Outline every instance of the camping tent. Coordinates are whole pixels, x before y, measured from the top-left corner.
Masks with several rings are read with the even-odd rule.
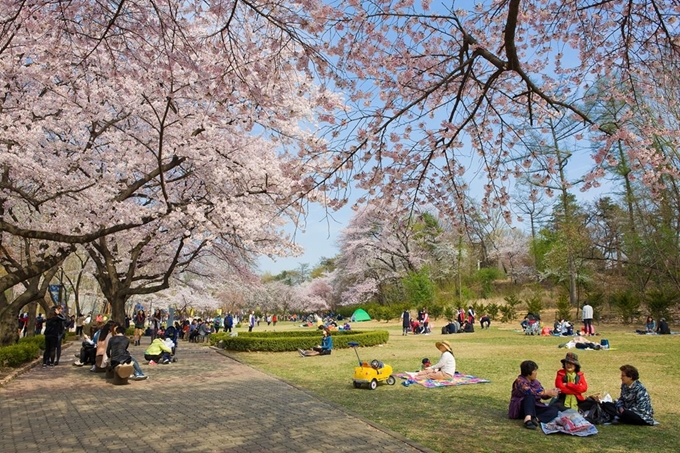
[[[364,310],[360,308],[360,309],[355,310],[351,318],[352,323],[353,322],[370,321],[371,319],[367,312]]]

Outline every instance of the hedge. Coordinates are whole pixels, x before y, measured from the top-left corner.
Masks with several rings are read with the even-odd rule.
[[[236,336],[232,336],[228,333],[210,334],[210,344],[227,350],[238,351],[259,351],[274,352],[295,351],[299,349],[309,349],[320,344],[322,333],[318,330],[305,330],[301,331],[267,332],[250,332],[240,333]],[[348,348],[348,342],[355,342],[364,347],[388,343],[389,331],[331,331],[334,349]]]
[[[40,335],[37,335],[33,337],[22,338],[17,344],[0,348],[0,366],[5,367],[17,367],[40,356],[41,345],[44,349],[44,336]]]

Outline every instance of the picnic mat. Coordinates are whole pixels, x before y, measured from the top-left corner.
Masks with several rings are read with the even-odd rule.
[[[417,384],[429,388],[434,388],[452,386],[468,385],[471,384],[488,383],[492,381],[474,376],[463,374],[456,372],[453,378],[449,380],[434,380],[430,379],[414,381],[410,379],[408,375],[404,373],[395,374],[395,376],[406,380],[412,384]]]

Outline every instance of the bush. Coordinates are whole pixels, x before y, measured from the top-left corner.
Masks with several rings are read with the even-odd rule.
[[[241,333],[237,336],[231,336],[227,333],[211,334],[210,339],[211,345],[217,345],[226,350],[239,351],[255,351],[276,352],[295,351],[299,349],[309,349],[319,344],[322,335],[320,330],[304,330],[302,331],[267,332],[257,332]],[[331,331],[334,349],[348,348],[348,342],[355,342],[364,347],[387,343],[390,333],[386,331],[351,331]]]
[[[497,320],[498,314],[500,310],[500,306],[498,304],[494,303],[489,303],[485,308],[486,313],[492,321],[493,320]]]
[[[504,298],[506,304],[500,307],[500,311],[502,315],[501,322],[510,322],[515,320],[517,315],[516,313],[518,304],[519,305],[523,302],[514,295],[509,295]]]
[[[483,268],[474,273],[474,278],[479,281],[481,288],[481,292],[480,296],[484,299],[487,299],[493,292],[493,282],[497,279],[501,278],[503,274],[499,269],[495,268]]]
[[[655,289],[647,292],[645,299],[647,307],[651,316],[652,316],[657,320],[661,318],[667,318],[667,320],[671,320],[670,313],[670,309],[677,304],[678,298],[678,293],[672,290],[666,291],[659,289]]]
[[[444,315],[446,319],[450,321],[455,319],[455,314],[454,316],[453,308],[449,305],[447,305],[444,311]]]
[[[557,302],[557,311],[556,315],[558,319],[570,320],[570,315],[571,305],[569,301],[568,295],[564,293],[560,293],[558,297]]]
[[[5,367],[17,367],[25,363],[34,359],[40,355],[40,349],[38,341],[21,341],[14,345],[3,347],[0,348],[0,366]],[[43,338],[43,346],[44,344],[44,336]]]
[[[441,318],[444,312],[444,308],[442,305],[438,304],[434,304],[429,308],[428,309],[428,313],[432,319],[437,319]]]
[[[535,294],[526,300],[526,304],[528,312],[540,316],[541,312],[543,309],[543,304],[540,295]]]
[[[636,320],[640,315],[640,301],[637,297],[633,296],[632,292],[628,290],[629,291],[620,291],[610,294],[610,304],[622,318],[624,324],[629,324]]]
[[[29,337],[24,337],[19,340],[19,344],[28,343],[35,343],[38,347],[40,349],[44,350],[45,348],[45,339],[44,335],[40,334]]]
[[[402,278],[401,282],[406,292],[406,295],[410,303],[418,307],[430,305],[433,302],[435,294],[435,286],[430,278],[428,268],[424,267],[418,272],[410,272],[406,277]]]

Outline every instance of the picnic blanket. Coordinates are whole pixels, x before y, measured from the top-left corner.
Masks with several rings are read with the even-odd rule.
[[[573,435],[581,437],[598,434],[597,428],[585,419],[580,413],[572,409],[568,410],[563,412],[559,412],[557,417],[549,423],[541,423],[541,427],[545,434],[561,433]]]
[[[430,379],[420,380],[413,380],[405,373],[394,374],[396,376],[407,380],[406,382],[410,384],[417,384],[429,388],[435,388],[451,386],[457,386],[492,382],[489,380],[480,378],[475,376],[463,374],[456,372],[453,378],[448,380],[434,380]]]

